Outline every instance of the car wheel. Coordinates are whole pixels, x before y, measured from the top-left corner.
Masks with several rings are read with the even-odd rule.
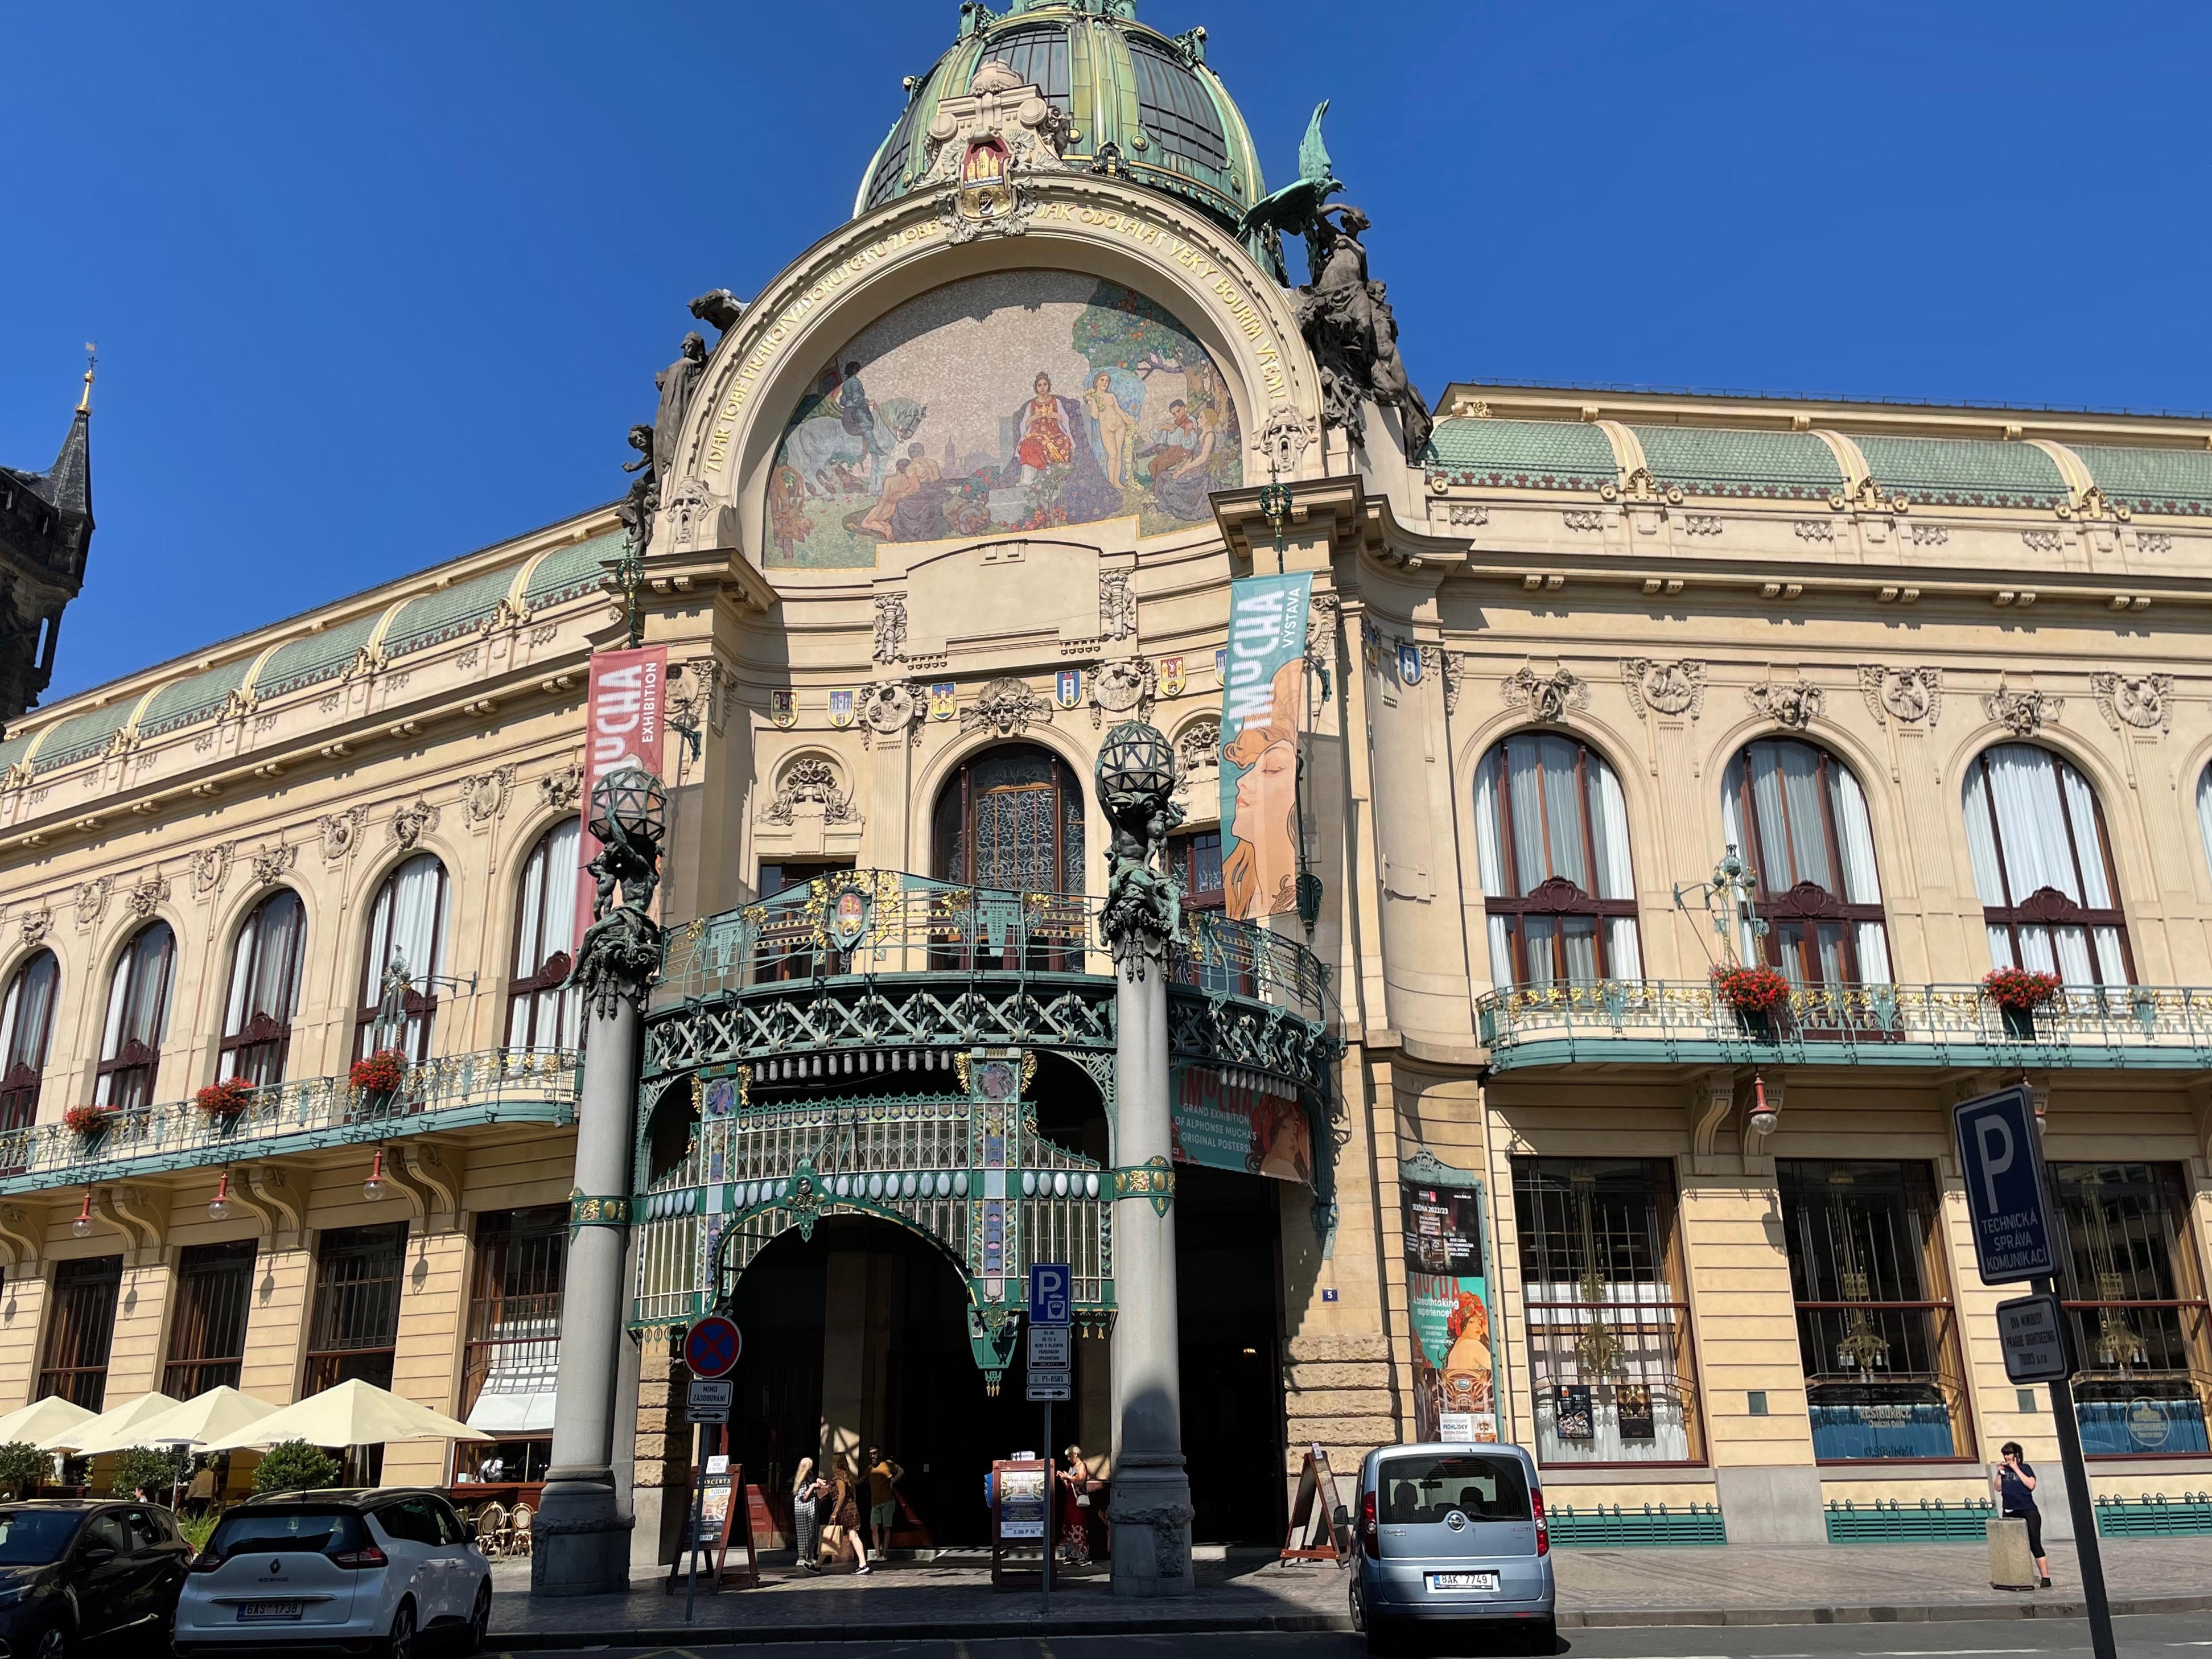
[[[36,1659],[66,1659],[72,1650],[73,1645],[64,1627],[58,1624],[41,1631],[33,1650]]]
[[[411,1602],[403,1602],[395,1616],[386,1648],[386,1659],[416,1659],[416,1616]]]
[[[492,1592],[488,1576],[480,1585],[469,1620],[461,1651],[473,1656],[481,1652],[486,1641],[492,1604]]]
[[[1349,1613],[1353,1632],[1364,1633],[1367,1628],[1364,1596],[1358,1571],[1356,1566],[1351,1577],[1349,1589]]]

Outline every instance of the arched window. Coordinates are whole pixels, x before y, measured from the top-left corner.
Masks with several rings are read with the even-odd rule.
[[[579,871],[579,825],[573,817],[556,823],[540,837],[524,865],[507,1024],[507,1045],[520,1049],[575,1049],[580,1041],[581,1000],[579,990],[563,987],[570,971]]]
[[[1795,983],[1888,983],[1891,971],[1868,805],[1853,773],[1839,759],[1812,744],[1791,739],[1762,739],[1748,744],[1731,763],[1724,776],[1723,805],[1725,840],[1740,848],[1757,875],[1754,910],[1769,926],[1763,944],[1746,940],[1746,958],[1763,957]]]
[[[364,1057],[379,1048],[397,1047],[414,1063],[428,1059],[437,1006],[436,988],[428,977],[442,973],[447,879],[441,862],[432,854],[420,853],[396,867],[381,883],[371,908],[357,1018],[356,1057]],[[397,967],[415,987],[403,994],[391,1024],[379,1024],[386,974]]]
[[[58,973],[58,962],[51,951],[40,951],[15,972],[0,1004],[0,1131],[26,1127],[35,1121],[44,1067],[48,1056]]]
[[[224,1022],[219,1077],[241,1078],[258,1087],[283,1081],[293,1017],[297,1007],[304,940],[304,908],[296,893],[281,887],[265,896],[249,915],[234,944]]]
[[[1604,760],[1573,738],[1524,732],[1507,738],[1488,751],[1478,769],[1475,788],[1477,848],[1486,908],[1493,979],[1499,985],[1553,984],[1641,977],[1640,952],[1624,798],[1617,777]]]
[[[963,765],[939,794],[933,824],[938,878],[970,885],[1016,891],[1079,894],[1085,891],[1084,797],[1072,769],[1045,749],[1025,744],[994,748]]]
[[[131,941],[115,964],[112,979],[95,1091],[95,1103],[129,1109],[151,1104],[161,1044],[164,1039],[176,952],[174,935],[167,923],[157,921],[143,928]]]
[[[2048,750],[2028,744],[2005,744],[1986,750],[1970,765],[1961,790],[1969,848],[1995,964],[2056,972],[2069,985],[2110,985],[2132,982],[2132,967],[2109,846],[2099,803],[2088,781],[2074,766]]]

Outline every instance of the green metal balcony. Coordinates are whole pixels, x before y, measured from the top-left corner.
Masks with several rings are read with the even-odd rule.
[[[2212,1066],[2212,989],[2164,987],[2069,987],[2034,1011],[2009,1010],[1991,1001],[1977,984],[1826,984],[1796,987],[1781,1006],[1766,1014],[1738,1013],[1705,981],[1632,980],[1503,988],[1477,997],[1478,1030],[1495,1071],[1576,1064],[1774,1064],[1889,1066],[2195,1070]]]
[[[495,1049],[437,1058],[410,1068],[399,1089],[387,1095],[356,1090],[341,1077],[299,1079],[254,1091],[243,1111],[216,1117],[188,1101],[116,1112],[97,1133],[84,1135],[58,1121],[0,1133],[0,1195],[145,1177],[175,1170],[305,1153],[328,1148],[510,1123],[564,1127],[574,1121],[579,1060],[574,1052]]]

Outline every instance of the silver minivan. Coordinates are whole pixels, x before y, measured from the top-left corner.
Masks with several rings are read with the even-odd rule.
[[[1352,1617],[1371,1653],[1383,1653],[1420,1627],[1483,1626],[1520,1637],[1529,1652],[1549,1655],[1556,1650],[1555,1586],[1540,1486],[1533,1457],[1518,1445],[1431,1442],[1382,1448],[1368,1455],[1361,1468],[1354,1526],[1358,1545],[1351,1589]]]

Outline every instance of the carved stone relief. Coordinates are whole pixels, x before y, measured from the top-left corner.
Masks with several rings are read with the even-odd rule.
[[[413,849],[425,831],[434,827],[438,820],[438,809],[419,796],[413,803],[402,805],[394,811],[389,824],[392,839],[404,849]]]
[[[1264,461],[1278,474],[1289,475],[1294,473],[1300,455],[1313,440],[1312,426],[1287,404],[1276,408],[1255,438],[1254,446]]]
[[[1589,706],[1589,688],[1587,683],[1567,669],[1558,669],[1547,677],[1540,678],[1526,665],[1504,680],[1501,689],[1505,702],[1513,707],[1526,707],[1538,721],[1553,722],[1560,720],[1569,709],[1582,710]]]
[[[1131,574],[1127,572],[1102,572],[1099,576],[1099,638],[1103,641],[1117,641],[1133,637],[1137,630],[1137,609],[1135,597],[1131,590]]]
[[[461,795],[469,822],[473,825],[487,825],[502,815],[511,797],[515,776],[515,767],[507,765],[463,780]]]
[[[2174,676],[2168,674],[2152,674],[2133,677],[2108,672],[2092,673],[2091,686],[2101,713],[2116,731],[2128,726],[2139,730],[2170,731]]]
[[[1205,718],[1194,722],[1177,738],[1175,744],[1176,767],[1178,780],[1186,780],[1205,770],[1218,770],[1221,727],[1218,718]]]
[[[189,862],[189,872],[195,896],[204,900],[219,890],[227,877],[234,855],[229,843],[219,843],[191,854]]]
[[[1694,720],[1701,713],[1705,694],[1705,672],[1703,662],[1689,659],[1665,662],[1639,658],[1625,659],[1620,665],[1630,702],[1640,720],[1652,711],[1668,715],[1687,714]]]
[[[1054,719],[1053,702],[1016,678],[1006,677],[988,683],[974,704],[961,712],[961,730],[964,732],[989,729],[1002,737],[1011,737],[1026,730],[1031,723],[1049,724]]]
[[[581,761],[573,759],[564,767],[537,781],[544,806],[549,809],[578,810],[585,769]]]
[[[354,847],[359,830],[368,822],[368,810],[364,806],[356,806],[343,812],[324,817],[318,821],[319,839],[323,857],[329,861],[335,862],[344,858]]]
[[[842,823],[857,820],[848,792],[840,786],[837,770],[833,763],[821,756],[803,756],[791,762],[782,772],[775,795],[763,814],[763,823],[781,826],[792,825],[802,804],[819,805],[825,823]]]
[[[1091,711],[1094,729],[1102,726],[1106,713],[1145,719],[1157,694],[1158,680],[1157,668],[1146,659],[1140,656],[1100,664],[1091,674]]]
[[[276,882],[296,864],[297,847],[277,843],[258,848],[252,855],[252,866],[255,880],[258,884],[268,885]]]
[[[88,928],[97,922],[104,914],[112,885],[111,878],[100,876],[80,884],[75,891],[74,899],[76,922],[80,928]]]
[[[905,596],[896,593],[880,593],[876,596],[872,659],[879,664],[892,665],[906,660],[905,644],[908,634]]]
[[[157,906],[169,896],[168,883],[157,872],[150,872],[130,888],[125,895],[125,906],[133,918],[142,920],[151,916]]]
[[[1440,682],[1445,713],[1449,715],[1456,712],[1462,675],[1461,659],[1446,651],[1440,643],[1422,643],[1419,647],[1424,678],[1433,677]]]
[[[1451,502],[1445,505],[1445,517],[1448,523],[1458,527],[1476,527],[1487,525],[1489,519],[1488,507],[1481,503]]]
[[[1333,662],[1339,626],[1340,599],[1334,592],[1312,594],[1308,617],[1305,658],[1309,668],[1317,674],[1326,675]]]
[[[1823,716],[1825,710],[1825,691],[1820,688],[1802,679],[1784,686],[1770,684],[1755,684],[1747,689],[1747,699],[1756,711],[1792,731],[1807,730],[1814,720]]]
[[[735,694],[734,681],[719,658],[708,654],[686,659],[680,666],[681,687],[671,695],[674,711],[690,718],[696,724],[702,722],[716,736],[722,734]],[[672,680],[677,677],[677,671],[672,671]]]
[[[910,735],[927,710],[921,699],[910,685],[902,680],[873,683],[860,690],[857,710],[866,734],[890,738]]]
[[[2002,689],[1984,696],[1982,702],[1986,717],[2019,736],[2027,736],[2059,722],[2063,699],[2034,690],[2011,690]]]
[[[1861,665],[1859,677],[1863,698],[1878,726],[1892,718],[1908,726],[1923,721],[1933,730],[1940,720],[1942,670],[1934,667],[1891,669],[1881,665]]]

